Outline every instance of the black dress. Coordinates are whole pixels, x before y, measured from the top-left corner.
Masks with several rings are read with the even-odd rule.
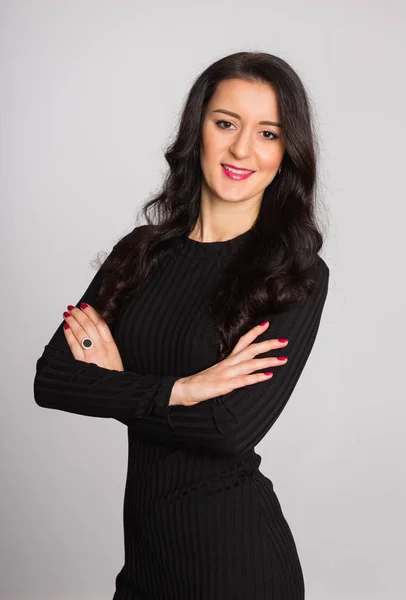
[[[38,360],[34,386],[35,401],[41,406],[89,416],[114,418],[128,426],[128,470],[124,502],[124,534],[125,564],[116,577],[115,600],[302,600],[304,596],[304,579],[295,543],[270,480],[259,471],[261,458],[253,449],[270,429],[288,401],[305,365],[316,337],[328,289],[329,270],[322,258],[318,256],[318,278],[316,290],[307,300],[278,315],[269,315],[270,327],[254,341],[282,337],[290,339],[286,348],[262,353],[258,358],[287,354],[288,363],[273,369],[274,377],[190,407],[168,405],[172,387],[177,378],[198,372],[218,362],[215,351],[216,334],[208,315],[207,300],[210,287],[227,260],[245,237],[245,233],[228,241],[210,243],[196,242],[185,235],[173,241],[173,252],[167,255],[151,279],[126,304],[115,323],[113,334],[122,358],[125,372],[112,371],[73,358],[60,325]],[[97,273],[77,305],[83,300],[92,305],[99,282]],[[258,322],[268,315],[258,315]]]

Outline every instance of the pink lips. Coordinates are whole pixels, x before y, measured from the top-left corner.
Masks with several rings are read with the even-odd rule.
[[[249,172],[251,173],[241,174],[237,174],[227,170],[228,169],[225,169],[223,165],[221,165],[222,167],[223,172],[230,178],[234,180],[244,180],[251,176],[255,171]]]

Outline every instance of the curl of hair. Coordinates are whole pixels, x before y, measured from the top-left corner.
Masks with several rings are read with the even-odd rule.
[[[232,78],[269,83],[276,92],[279,108],[279,114],[286,142],[286,148],[281,165],[281,171],[265,189],[257,218],[249,233],[228,262],[211,296],[210,315],[218,335],[218,359],[222,360],[230,353],[240,337],[258,322],[259,316],[283,311],[296,302],[304,300],[315,286],[315,270],[323,240],[315,215],[316,183],[316,142],[309,100],[303,84],[293,69],[282,58],[263,52],[238,52],[220,59],[204,70],[194,82],[185,101],[175,139],[164,154],[169,168],[159,193],[151,197],[140,209],[148,224],[137,225],[116,244],[99,271],[103,280],[94,306],[110,326],[114,322],[122,302],[136,292],[152,273],[166,254],[171,251],[172,238],[191,232],[198,217],[202,177],[200,162],[201,131],[206,106],[220,81]]]

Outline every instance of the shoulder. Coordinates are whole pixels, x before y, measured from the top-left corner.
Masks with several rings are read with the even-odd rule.
[[[325,298],[328,292],[330,271],[329,267],[324,259],[319,255],[317,255],[314,265],[314,287],[313,292],[309,295],[313,296],[321,296]]]
[[[310,304],[317,301],[317,298],[323,298],[327,295],[329,284],[329,278],[330,270],[325,260],[321,256],[317,254],[311,267],[307,270],[304,284],[300,291],[299,305],[304,302]]]
[[[152,227],[149,225],[145,224],[143,225],[135,226],[132,230],[120,238],[113,246],[113,250],[119,249],[137,241]]]
[[[315,263],[316,263],[316,270],[318,277],[322,279],[327,280],[329,279],[330,270],[329,267],[323,258],[319,255],[317,255]]]

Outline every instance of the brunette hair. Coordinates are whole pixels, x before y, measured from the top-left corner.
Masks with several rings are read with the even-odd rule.
[[[159,193],[152,196],[141,208],[136,221],[142,213],[148,224],[139,225],[117,242],[100,269],[102,280],[95,307],[110,326],[114,321],[122,301],[136,291],[146,280],[171,248],[173,238],[191,232],[199,214],[202,173],[200,163],[201,130],[206,106],[220,81],[233,78],[272,84],[277,96],[279,115],[286,142],[286,148],[281,165],[281,171],[265,189],[256,222],[226,266],[211,297],[210,314],[219,337],[218,356],[220,361],[229,354],[241,336],[257,323],[258,316],[284,310],[294,303],[305,299],[315,286],[315,267],[324,238],[316,221],[316,141],[309,98],[301,80],[289,64],[279,57],[264,52],[239,52],[227,56],[213,63],[198,76],[191,88],[185,101],[175,139],[164,153],[169,168]]]

